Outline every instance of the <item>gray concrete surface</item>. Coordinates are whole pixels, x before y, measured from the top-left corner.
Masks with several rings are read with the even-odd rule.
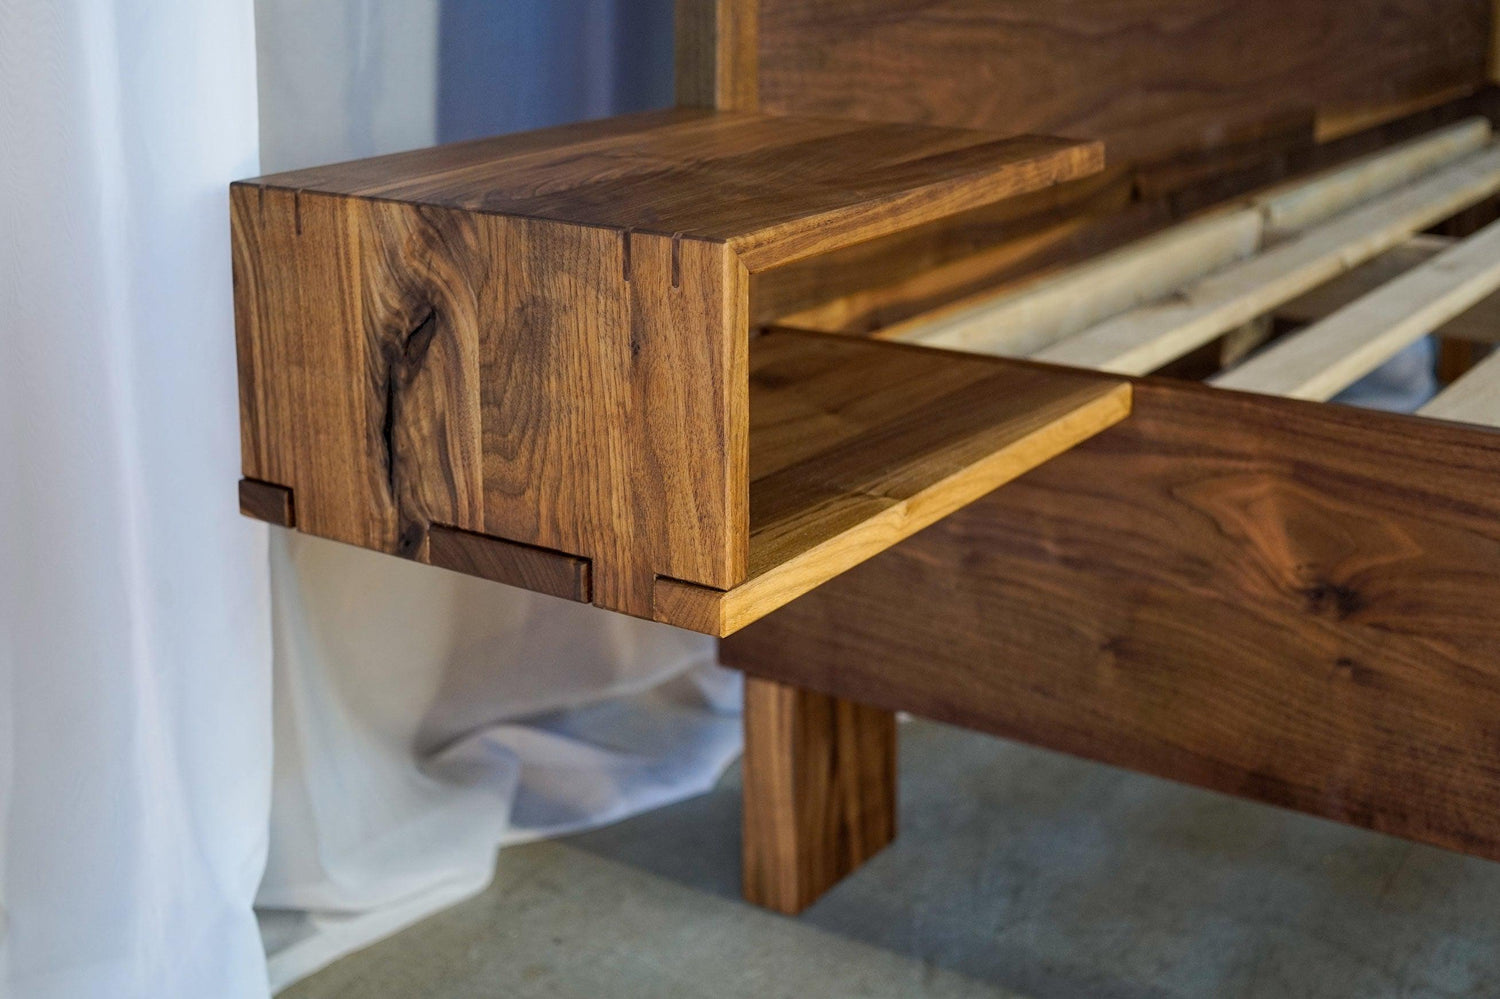
[[[932,724],[912,723],[902,728],[901,832],[896,844],[794,921],[743,906],[737,899],[738,781],[733,772],[708,796],[589,834],[505,851],[488,892],[347,959],[282,993],[285,999],[486,999],[490,997],[935,997],[1324,999],[1500,996],[1500,866]]]

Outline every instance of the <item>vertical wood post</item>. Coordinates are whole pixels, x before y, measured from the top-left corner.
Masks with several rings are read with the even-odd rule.
[[[895,838],[896,724],[894,713],[771,681],[746,677],[743,842],[743,893],[747,901],[786,914],[797,914]]]
[[[758,42],[759,0],[675,0],[675,91],[677,106],[715,108],[723,110],[756,111],[759,103],[758,76],[759,59]]]

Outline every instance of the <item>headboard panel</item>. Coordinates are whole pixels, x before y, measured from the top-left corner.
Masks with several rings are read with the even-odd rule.
[[[720,106],[756,100],[766,112],[941,124],[1011,132],[1029,131],[1105,140],[1112,163],[1131,162],[1216,146],[1294,115],[1367,118],[1383,107],[1406,111],[1483,85],[1491,46],[1492,0],[680,0],[687,16],[679,22],[718,48]],[[712,98],[711,84],[696,93]]]
[[[861,333],[1104,250],[1228,198],[1476,113],[1500,120],[1500,89],[1490,84],[1498,0],[677,0],[678,100],[685,104],[806,115],[918,122],[1103,139],[1110,168],[1106,174],[757,277],[752,289],[755,320]]]

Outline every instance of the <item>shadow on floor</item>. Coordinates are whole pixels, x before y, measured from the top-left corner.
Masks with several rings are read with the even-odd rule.
[[[1037,999],[1476,997],[1500,996],[1500,866],[938,725],[917,722],[902,727],[900,832],[897,842],[794,921],[762,912],[738,902],[738,778],[733,772],[710,795],[595,832],[504,852],[497,881],[485,894],[335,965],[282,995],[292,999],[515,996],[1025,996]]]

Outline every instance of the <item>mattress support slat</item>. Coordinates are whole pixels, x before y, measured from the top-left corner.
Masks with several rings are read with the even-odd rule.
[[[1278,186],[1231,207],[1204,215],[1014,290],[968,299],[915,322],[905,323],[877,337],[972,352],[1017,357],[1030,356],[1105,321],[1170,296],[1191,283],[1263,252],[1268,242],[1291,238],[1300,230],[1328,220],[1369,199],[1381,196],[1486,147],[1493,133],[1488,120],[1474,117],[1314,176]]]
[[[1312,400],[1327,400],[1409,346],[1500,288],[1500,222],[1496,222],[1316,323],[1281,340],[1242,363],[1209,380],[1219,387]]]
[[[1476,424],[1500,428],[1500,351],[1496,351],[1455,381],[1418,411],[1418,415],[1439,419]]]
[[[1429,176],[1364,204],[1242,263],[1231,266],[1181,289],[1173,298],[1134,309],[1032,355],[1038,360],[1126,374],[1147,374],[1240,325],[1390,249],[1409,236],[1500,191],[1500,148],[1491,147]]]

